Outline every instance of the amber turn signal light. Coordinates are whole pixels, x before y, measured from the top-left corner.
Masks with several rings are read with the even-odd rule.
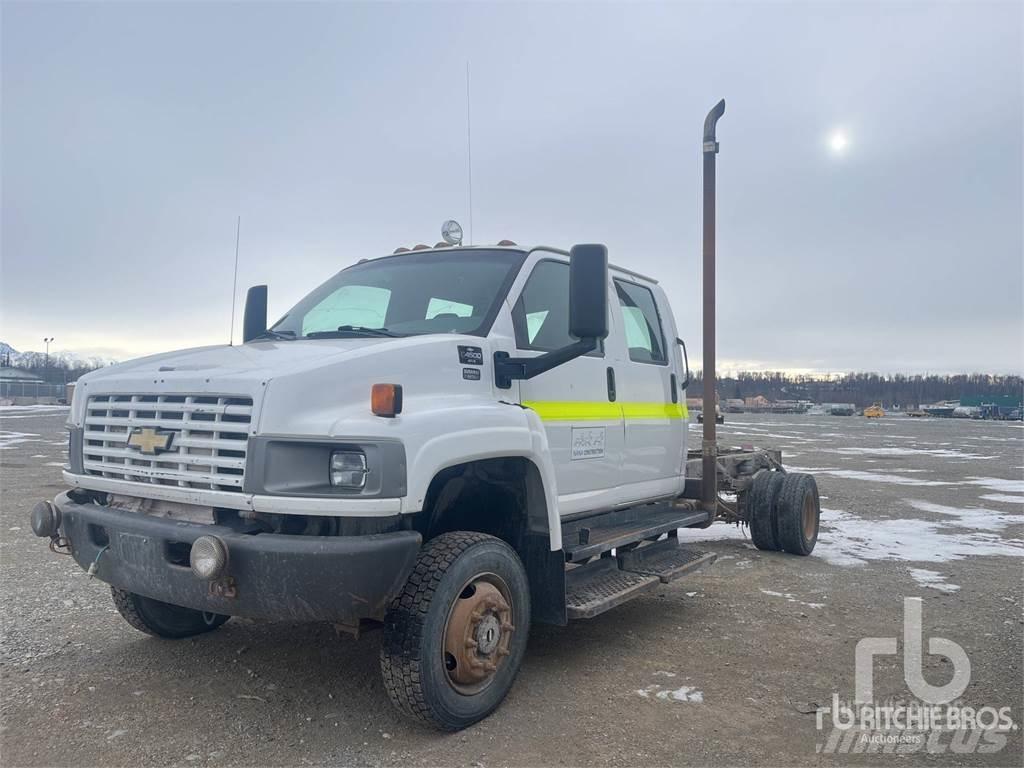
[[[371,392],[371,409],[374,415],[391,418],[401,413],[403,400],[402,393],[402,386],[395,384],[373,384]]]

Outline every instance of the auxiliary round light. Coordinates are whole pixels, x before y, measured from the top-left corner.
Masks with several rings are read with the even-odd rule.
[[[40,501],[33,508],[31,514],[31,527],[36,536],[47,538],[53,538],[58,535],[61,521],[60,510],[48,501]]]
[[[441,234],[444,241],[451,245],[460,245],[463,239],[463,230],[460,224],[454,220],[447,220],[442,224]]]
[[[190,567],[194,574],[201,579],[211,581],[220,577],[226,569],[228,558],[228,553],[225,545],[221,540],[213,536],[201,536],[193,542],[190,553]]]

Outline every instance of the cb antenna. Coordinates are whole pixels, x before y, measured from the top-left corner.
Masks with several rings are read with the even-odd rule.
[[[473,244],[473,199],[472,176],[472,146],[470,96],[470,64],[467,59],[466,66],[466,112],[467,134],[467,158],[469,213],[469,245]]]
[[[240,228],[240,215],[238,215],[236,225],[236,238],[232,295],[231,323],[229,335],[229,345],[233,345],[233,337],[237,292],[237,280],[239,252]]]

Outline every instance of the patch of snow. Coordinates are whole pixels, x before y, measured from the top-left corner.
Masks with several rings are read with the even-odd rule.
[[[955,484],[951,482],[934,480],[925,480],[899,475],[869,472],[858,470],[820,469],[812,471],[844,478],[872,482],[914,486],[946,486]]]
[[[983,500],[1007,503],[1015,503],[1024,504],[1024,496],[1020,496],[1004,494],[987,494],[980,497]]]
[[[1005,513],[978,507],[963,508],[953,507],[915,499],[910,499],[905,501],[915,508],[922,511],[945,515],[955,518],[950,524],[960,527],[979,530],[994,531],[999,531],[1012,524],[1024,523],[1024,517],[1019,514]]]
[[[647,698],[655,697],[657,700],[669,701],[699,703],[703,703],[703,692],[691,686],[683,686],[674,690],[665,688],[657,684],[652,684],[635,692],[642,697]]]
[[[31,433],[24,433],[6,430],[0,430],[0,450],[8,449],[18,444],[34,441],[39,442],[36,438],[41,437],[37,434]]]
[[[953,449],[931,449],[896,447],[839,447],[841,448],[821,449],[825,452],[847,455],[873,455],[900,456],[923,455],[946,458],[991,459],[996,457],[987,455],[975,454]]]
[[[5,413],[20,413],[25,414],[36,411],[64,411],[69,410],[69,406],[65,405],[34,405],[8,405],[0,406],[0,412]]]
[[[1015,480],[1000,478],[969,476],[967,480],[968,484],[981,486],[990,490],[1012,493],[1024,493],[1024,480]]]
[[[944,562],[976,556],[1001,556],[1024,557],[1024,539],[1004,539],[993,533],[978,531],[949,530],[950,525],[917,519],[867,520],[840,510],[821,509],[821,530],[813,555],[835,565],[846,566],[862,566],[873,560],[891,560],[909,562]]]
[[[935,571],[911,568],[909,571],[912,578],[919,584],[926,587],[932,588],[945,593],[952,593],[961,589],[958,585],[946,583],[947,577]]]

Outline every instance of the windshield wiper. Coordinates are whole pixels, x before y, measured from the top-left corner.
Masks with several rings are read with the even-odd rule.
[[[295,332],[291,330],[278,331],[269,329],[253,338],[252,340],[257,340],[265,338],[280,340],[294,340],[296,336]]]
[[[399,338],[401,334],[397,334],[385,328],[373,328],[361,326],[347,325],[343,325],[338,327],[335,331],[322,331],[306,334],[307,338],[327,337],[342,334],[347,334]]]

